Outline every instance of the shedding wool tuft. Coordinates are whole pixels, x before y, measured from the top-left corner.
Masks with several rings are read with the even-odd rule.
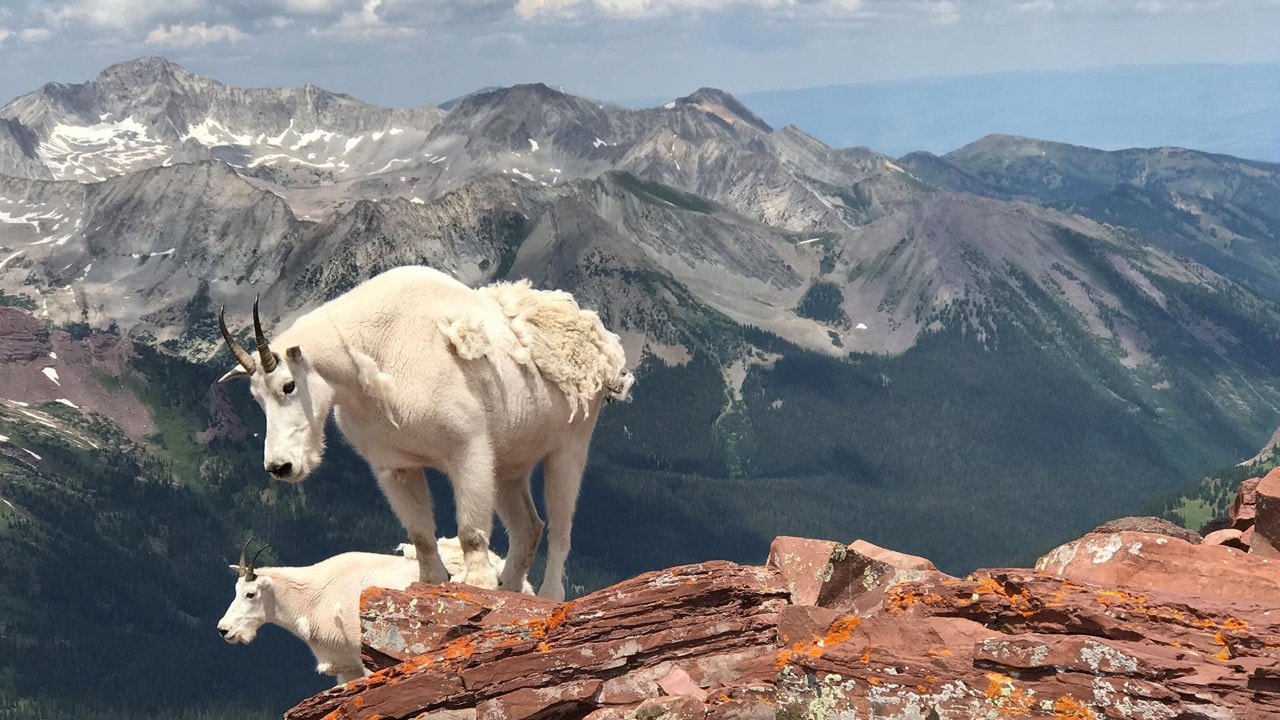
[[[439,324],[439,329],[449,340],[460,358],[467,360],[478,359],[487,355],[492,345],[492,341],[482,320],[466,316],[446,322],[442,320]]]
[[[517,341],[516,347],[511,349],[511,355],[519,363],[534,366],[542,376],[557,385],[569,401],[572,408],[571,422],[579,409],[587,416],[592,401],[603,393],[610,400],[626,400],[635,378],[625,370],[625,356],[619,337],[605,328],[596,311],[582,310],[569,292],[535,290],[527,279],[516,282],[501,282],[480,288],[480,292],[498,302]]]
[[[398,429],[400,425],[400,419],[396,408],[389,400],[394,397],[394,380],[391,375],[381,371],[375,361],[369,356],[358,350],[348,347],[348,353],[357,369],[357,379],[367,396],[374,400],[383,411],[390,423]]]

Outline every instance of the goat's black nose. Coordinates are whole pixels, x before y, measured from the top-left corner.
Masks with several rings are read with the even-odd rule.
[[[287,462],[283,463],[274,463],[266,467],[269,473],[278,478],[290,476],[292,473],[292,462]]]
[[[225,637],[229,631],[228,629],[219,627],[218,631],[221,636]]]

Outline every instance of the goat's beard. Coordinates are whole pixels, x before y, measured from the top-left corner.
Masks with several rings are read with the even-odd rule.
[[[249,630],[237,631],[223,637],[229,644],[250,644],[256,638],[257,628],[247,629]]]

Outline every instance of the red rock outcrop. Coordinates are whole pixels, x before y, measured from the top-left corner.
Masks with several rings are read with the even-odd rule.
[[[239,440],[248,436],[249,430],[232,404],[223,385],[214,382],[209,388],[204,400],[209,418],[208,427],[197,434],[196,438],[199,443],[206,444],[220,438]]]
[[[1222,545],[1239,549],[1244,551],[1248,551],[1249,547],[1244,540],[1244,532],[1234,528],[1224,528],[1210,533],[1204,536],[1203,543],[1210,545]]]
[[[590,718],[594,720],[751,720],[769,718],[963,718],[1046,717],[1078,719],[1280,718],[1280,614],[1272,611],[1280,586],[1279,564],[1222,546],[1198,545],[1166,535],[1125,531],[1092,534],[1042,559],[1043,569],[986,569],[959,580],[909,558],[869,557],[848,544],[778,537],[764,567],[711,562],[649,573],[567,603],[457,585],[413,585],[407,591],[368,590],[362,599],[365,657],[374,675],[313,696],[286,713],[288,720]],[[1205,583],[1213,569],[1221,582]],[[1246,589],[1246,574],[1258,584]]]
[[[1170,536],[1195,544],[1202,542],[1202,537],[1199,533],[1180,526],[1162,518],[1147,516],[1121,518],[1109,521],[1095,528],[1092,533],[1103,534],[1127,531]]]
[[[1263,557],[1280,559],[1280,468],[1275,468],[1258,483],[1256,490],[1256,515],[1253,527],[1254,531],[1250,552]]]
[[[1259,477],[1244,480],[1238,487],[1236,497],[1228,512],[1229,518],[1232,523],[1231,527],[1242,531],[1253,525],[1256,515],[1256,504],[1258,484],[1263,480]]]
[[[43,321],[19,309],[0,306],[0,399],[31,406],[54,402],[70,406],[85,412],[99,412],[110,418],[132,438],[141,441],[155,432],[156,428],[148,410],[133,392],[105,378],[142,380],[130,366],[135,348],[127,338],[97,331],[75,336],[64,330],[49,330]]]
[[[1106,534],[1093,533],[1055,549],[1037,562],[1036,569],[1073,580],[1113,587],[1160,590],[1165,592],[1215,596],[1242,601],[1273,602],[1280,597],[1280,562],[1256,556],[1237,549],[1220,545],[1193,545],[1173,537],[1132,532]]]
[[[0,307],[0,364],[30,362],[50,352],[49,332],[42,321],[27,313],[14,308]]]
[[[1237,489],[1237,493],[1226,518],[1215,518],[1210,524],[1211,530],[1205,529],[1204,542],[1242,549],[1259,557],[1280,560],[1280,467],[1276,467],[1263,477],[1250,478],[1241,482]]]

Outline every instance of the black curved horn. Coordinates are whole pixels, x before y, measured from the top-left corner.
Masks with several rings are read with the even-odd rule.
[[[277,366],[277,359],[270,347],[260,322],[258,307],[258,300],[256,297],[253,307],[253,316],[256,344],[264,373],[272,373]]]
[[[251,543],[251,539],[246,541],[242,549],[242,550],[239,562],[239,573],[241,577],[246,576],[248,567],[246,561],[246,555],[248,547]]]
[[[265,544],[261,548],[260,547],[249,562],[247,568],[247,574],[245,579],[248,581],[252,581],[256,579],[256,563],[260,554],[270,546]]]
[[[225,304],[220,311],[219,316],[219,323],[221,332],[224,340],[239,364],[243,367],[245,371],[251,374],[254,372],[256,365],[253,357],[241,346],[236,341],[228,329],[225,320]]]

